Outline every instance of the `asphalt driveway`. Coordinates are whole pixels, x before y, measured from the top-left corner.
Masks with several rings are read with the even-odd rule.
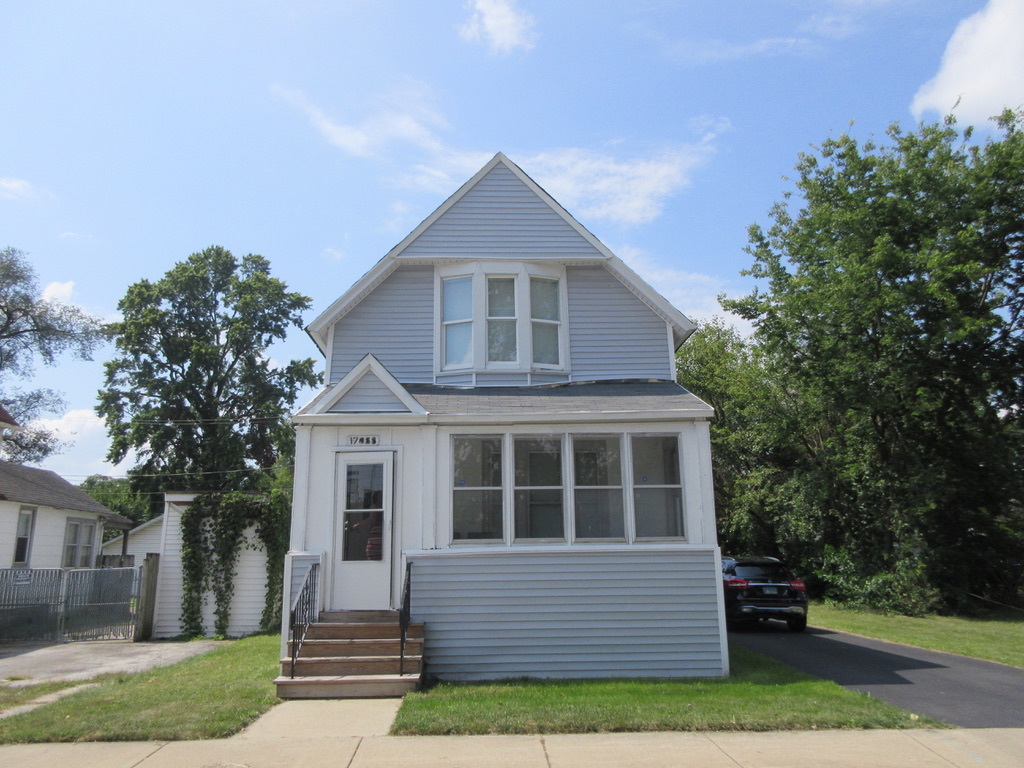
[[[776,659],[808,674],[833,681],[849,689],[863,692],[908,711],[967,728],[1024,728],[1024,669],[865,638],[836,631],[810,627],[803,633],[792,633],[780,622],[763,622],[753,629],[729,632],[728,641]]]

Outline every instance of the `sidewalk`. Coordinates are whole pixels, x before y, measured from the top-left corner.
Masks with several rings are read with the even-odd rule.
[[[278,705],[244,732],[221,741],[17,745],[0,747],[0,765],[16,765],[28,768],[235,768],[413,768],[441,766],[457,768],[804,768],[1024,768],[1024,729],[782,732],[762,733],[662,733],[520,736],[434,737],[392,737],[386,735],[400,700],[290,701]]]

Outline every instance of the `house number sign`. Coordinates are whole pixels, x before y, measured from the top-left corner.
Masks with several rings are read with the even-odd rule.
[[[379,445],[379,436],[375,435],[353,435],[349,437],[349,446],[375,446]]]

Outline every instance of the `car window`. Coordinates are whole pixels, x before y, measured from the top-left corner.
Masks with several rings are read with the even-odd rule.
[[[791,578],[787,570],[780,565],[766,564],[737,564],[734,570],[736,577],[750,581],[757,582],[761,581],[766,582],[789,582]]]

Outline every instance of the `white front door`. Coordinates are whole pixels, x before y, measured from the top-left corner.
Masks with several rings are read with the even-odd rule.
[[[334,571],[331,608],[335,610],[379,610],[391,608],[391,536],[394,480],[393,475],[393,454],[389,452],[341,453],[337,455],[335,516]]]

